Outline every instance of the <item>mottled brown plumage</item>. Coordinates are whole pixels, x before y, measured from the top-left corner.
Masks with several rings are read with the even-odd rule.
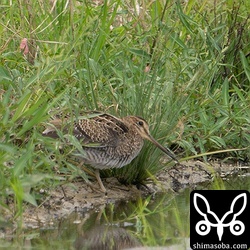
[[[105,188],[102,183],[99,174],[99,169],[120,168],[130,163],[140,152],[143,146],[143,140],[146,139],[153,143],[164,152],[173,159],[177,161],[173,155],[169,150],[158,143],[150,134],[148,124],[143,118],[135,116],[128,116],[120,118],[104,113],[93,113],[92,115],[84,117],[79,117],[73,124],[73,128],[68,125],[62,128],[62,121],[58,119],[53,120],[50,122],[52,126],[48,127],[42,134],[53,138],[58,138],[57,129],[62,129],[64,133],[72,133],[75,137],[81,141],[85,154],[82,156],[84,163],[89,164],[96,169],[96,176],[101,188],[105,193]]]

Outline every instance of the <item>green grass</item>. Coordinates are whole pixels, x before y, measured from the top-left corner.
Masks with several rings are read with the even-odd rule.
[[[68,1],[58,0],[53,8],[48,1],[44,3],[37,1],[2,1],[0,6],[2,14],[0,21],[0,46],[0,190],[1,196],[0,205],[8,209],[6,202],[10,194],[14,196],[15,206],[14,216],[21,214],[23,201],[35,204],[40,201],[39,189],[43,188],[52,189],[61,183],[61,179],[67,180],[79,175],[76,166],[67,160],[70,149],[62,154],[60,150],[61,141],[53,142],[41,136],[44,125],[50,118],[50,113],[62,112],[77,116],[81,111],[100,110],[119,116],[130,114],[142,116],[149,122],[152,135],[162,143],[179,152],[179,159],[203,153],[205,161],[207,152],[226,150],[220,157],[249,161],[250,123],[250,75],[249,56],[250,46],[248,1],[220,1],[215,5],[210,1],[155,1],[141,4],[139,14],[136,1],[104,1],[104,5],[98,5],[85,1]],[[129,166],[111,173],[126,183],[138,183],[163,168],[169,166],[160,163],[161,152],[147,142],[139,157]],[[19,48],[22,38],[28,38],[30,54],[24,57]],[[62,173],[59,176],[55,169]],[[83,179],[88,178],[82,173]],[[245,149],[237,151],[232,149]]]

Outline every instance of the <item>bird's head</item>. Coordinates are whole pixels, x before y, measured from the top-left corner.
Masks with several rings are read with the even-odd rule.
[[[142,138],[147,140],[151,142],[165,153],[170,157],[176,162],[178,162],[178,160],[177,159],[169,149],[163,146],[152,137],[149,130],[149,126],[147,122],[142,118],[137,116],[130,116],[125,118],[130,121],[130,125],[134,126],[135,128]]]

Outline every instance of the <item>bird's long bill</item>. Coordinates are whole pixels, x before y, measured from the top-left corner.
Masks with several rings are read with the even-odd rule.
[[[178,161],[176,157],[174,155],[168,148],[164,147],[159,143],[150,135],[148,135],[148,140],[150,141],[156,146],[160,149],[170,157],[177,163],[178,163]]]

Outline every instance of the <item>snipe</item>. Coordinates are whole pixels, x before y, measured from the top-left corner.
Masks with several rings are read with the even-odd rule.
[[[96,112],[88,116],[80,117],[71,125],[69,124],[62,128],[62,121],[59,119],[52,120],[49,127],[43,131],[43,135],[54,138],[58,137],[57,130],[63,130],[62,132],[67,134],[72,133],[75,137],[81,141],[85,153],[82,157],[84,163],[92,166],[96,169],[95,174],[99,184],[103,192],[107,192],[100,178],[99,169],[120,168],[130,163],[140,152],[143,146],[143,140],[146,139],[150,141],[170,157],[177,162],[178,161],[168,148],[164,147],[155,140],[150,134],[148,124],[143,118],[135,116],[127,116],[122,118],[118,118],[109,114]]]

